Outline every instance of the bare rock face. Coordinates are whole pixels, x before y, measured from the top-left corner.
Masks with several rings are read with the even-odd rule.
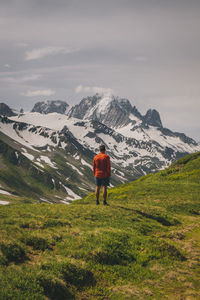
[[[7,116],[7,117],[16,116],[16,114],[11,110],[9,106],[4,103],[0,103],[0,115]]]
[[[163,127],[162,124],[160,117],[160,114],[154,109],[149,109],[144,117],[144,122],[148,125],[154,126],[157,127],[161,127],[161,128]]]
[[[69,106],[66,102],[58,100],[53,100],[55,101],[46,100],[48,101],[41,102],[37,102],[34,106],[31,112],[38,112],[42,114],[46,114],[56,112],[56,113],[65,114]]]

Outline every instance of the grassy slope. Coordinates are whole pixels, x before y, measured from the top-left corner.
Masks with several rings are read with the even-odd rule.
[[[153,175],[145,176],[134,182],[125,184],[109,190],[108,200],[110,207],[95,206],[94,195],[89,196],[83,200],[76,201],[69,206],[44,204],[36,205],[13,205],[0,207],[0,222],[1,226],[0,247],[0,262],[1,266],[0,285],[0,299],[65,299],[191,299],[199,299],[200,289],[200,224],[200,152],[183,158],[166,170]]]
[[[9,143],[3,142],[0,135],[0,184],[8,191],[17,196],[18,197],[8,197],[0,193],[0,200],[7,200],[13,203],[18,201],[27,203],[27,202],[31,203],[37,202],[42,197],[53,202],[58,202],[57,195],[62,199],[66,196],[66,191],[60,183],[66,184],[65,178],[68,177],[67,187],[78,193],[82,196],[88,195],[87,185],[84,191],[78,191],[77,186],[74,182],[78,183],[80,186],[88,183],[87,178],[81,182],[80,177],[71,167],[66,164],[67,159],[66,159],[64,150],[54,151],[52,156],[57,163],[57,167],[61,173],[58,174],[55,169],[50,167],[43,162],[44,168],[40,168],[30,160],[20,153],[20,149],[16,149],[9,145],[11,142],[8,138]],[[88,173],[88,167],[84,165],[84,171]],[[42,152],[43,156],[49,155],[49,152]],[[33,151],[31,155],[37,155],[39,157],[38,153]]]
[[[93,153],[84,149],[77,143],[65,137],[68,143],[65,149],[49,146],[47,151],[46,147],[40,148],[40,151],[27,148],[1,132],[0,133],[0,184],[4,189],[19,197],[14,197],[7,199],[4,195],[4,198],[12,203],[19,201],[24,203],[24,197],[26,197],[25,203],[38,202],[42,198],[53,203],[60,202],[60,199],[65,200],[66,196],[68,201],[74,200],[70,196],[70,192],[67,196],[66,191],[63,185],[70,189],[82,198],[91,193],[95,187],[94,182],[93,173],[91,169],[88,165],[82,163],[82,160],[92,166]],[[41,156],[48,158],[54,163],[55,168],[41,160]],[[117,176],[113,174],[112,179],[112,184],[116,185],[121,182]],[[33,160],[27,158],[25,152],[32,156]],[[38,158],[43,167],[37,165]],[[0,200],[4,200],[1,196],[0,192]]]

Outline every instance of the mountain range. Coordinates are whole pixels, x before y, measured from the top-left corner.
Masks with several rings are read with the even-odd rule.
[[[97,152],[100,144],[105,144],[112,163],[112,176],[111,185],[115,185],[136,179],[143,175],[157,171],[166,167],[176,160],[185,155],[200,150],[200,146],[191,138],[182,133],[174,132],[164,127],[161,120],[159,112],[150,108],[145,115],[141,114],[136,107],[131,104],[129,100],[111,95],[103,95],[97,94],[82,99],[79,104],[71,107],[65,102],[60,100],[39,102],[35,104],[31,112],[23,112],[17,113],[11,109],[4,103],[0,103],[0,162],[2,167],[0,173],[0,182],[2,190],[16,195],[36,199],[53,203],[63,201],[67,203],[84,196],[91,192],[94,188],[92,169],[92,159]],[[27,189],[22,188],[27,185]],[[18,182],[16,182],[16,173]]]

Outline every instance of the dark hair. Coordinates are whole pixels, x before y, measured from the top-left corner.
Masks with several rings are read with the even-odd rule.
[[[102,152],[105,152],[105,145],[100,145],[99,149],[101,153]]]

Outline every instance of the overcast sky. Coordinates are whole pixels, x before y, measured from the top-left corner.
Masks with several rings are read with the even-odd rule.
[[[0,102],[4,102],[13,108],[30,110],[37,101],[60,99],[72,104],[76,104],[85,96],[108,91],[117,96],[128,98],[143,115],[150,108],[154,108],[159,111],[164,126],[172,130],[183,132],[200,142],[200,4],[200,0],[0,0]]]

